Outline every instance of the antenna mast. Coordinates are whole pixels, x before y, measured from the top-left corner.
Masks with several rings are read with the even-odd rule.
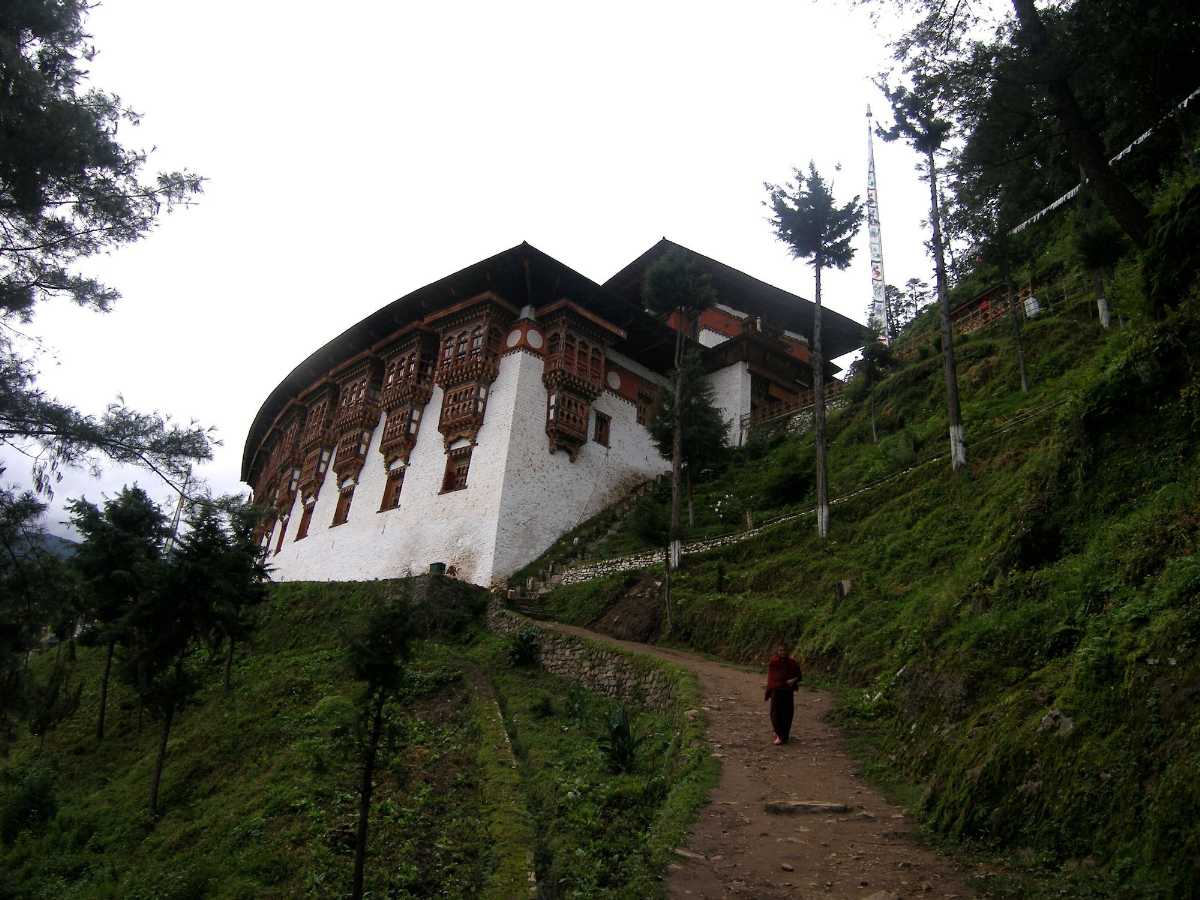
[[[882,342],[889,345],[891,325],[886,298],[886,284],[884,276],[882,245],[875,165],[873,153],[873,132],[872,114],[868,104],[867,111],[868,165],[867,192],[867,211],[870,251],[872,290],[872,300],[869,319],[880,325]]]

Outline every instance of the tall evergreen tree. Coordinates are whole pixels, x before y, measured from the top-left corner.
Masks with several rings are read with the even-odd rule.
[[[363,743],[363,761],[352,890],[352,900],[360,900],[363,896],[366,851],[374,772],[388,704],[397,696],[403,684],[410,643],[413,637],[409,598],[395,598],[388,606],[375,611],[367,617],[350,643],[348,658],[353,677],[363,685],[361,698]]]
[[[1147,80],[1141,73],[1157,66],[1146,62],[1169,46],[1183,65],[1189,60],[1194,73],[1196,18],[1178,15],[1179,4],[1154,0],[1145,4],[1119,0],[1057,4],[1039,10],[1034,0],[1011,0],[1012,16],[996,26],[994,43],[977,40],[982,19],[993,11],[980,0],[962,0],[951,5],[938,0],[895,0],[896,6],[919,15],[918,21],[896,44],[896,53],[908,72],[919,71],[934,79],[945,78],[962,101],[964,113],[984,107],[1002,115],[1013,108],[1012,100],[1021,98],[1039,105],[1056,126],[1050,138],[1057,145],[1065,141],[1074,169],[1079,169],[1123,232],[1140,248],[1146,248],[1150,221],[1147,209],[1107,160],[1120,145],[1106,147],[1105,132],[1114,133],[1110,123],[1096,116],[1095,110],[1119,110],[1126,98],[1141,91],[1144,97]],[[1195,86],[1186,74],[1173,99],[1141,106],[1140,113],[1156,108],[1126,139],[1134,137]],[[1003,142],[1024,130],[1010,127],[996,133]],[[1008,151],[994,156],[1011,161],[1020,157]],[[990,101],[999,94],[1006,99],[997,105]],[[1166,6],[1177,11],[1160,16]]]
[[[808,260],[814,271],[815,287],[812,354],[816,459],[817,526],[821,539],[828,536],[830,510],[828,494],[825,431],[825,365],[821,338],[822,272],[825,268],[845,269],[849,266],[855,251],[851,243],[863,220],[863,208],[858,196],[841,206],[835,204],[831,189],[810,161],[808,174],[794,169],[794,181],[781,186],[765,183],[769,198],[765,203],[772,211],[771,223],[777,238],[787,244],[794,258]]]
[[[705,375],[700,354],[694,350],[685,352],[674,388],[667,393],[649,430],[656,447],[664,458],[673,459],[677,405],[681,432],[681,451],[687,474],[689,525],[694,524],[691,492],[694,479],[707,468],[718,462],[728,444],[729,423],[724,420],[716,406],[714,390]],[[683,400],[676,403],[677,391]]]
[[[207,618],[199,624],[205,641],[214,652],[224,650],[224,685],[227,693],[231,690],[231,672],[236,644],[246,639],[252,630],[251,609],[267,598],[269,567],[254,537],[254,530],[262,515],[261,511],[235,495],[212,500],[206,498],[194,504],[187,518],[188,529],[173,564],[188,567],[187,583],[189,591],[202,593],[206,599],[203,608]]]
[[[941,317],[942,347],[948,413],[951,466],[955,472],[966,466],[966,447],[960,407],[949,300],[939,197],[937,155],[950,133],[952,123],[945,117],[943,107],[945,85],[942,80],[913,71],[911,88],[901,85],[890,89],[885,83],[879,86],[890,102],[895,124],[889,129],[878,128],[878,133],[887,141],[904,140],[924,158],[930,191],[930,224],[932,231],[931,247],[935,265],[935,283]]]
[[[31,492],[20,493],[0,487],[0,757],[6,752],[8,744],[15,736],[18,723],[24,719],[39,737],[73,710],[63,706],[73,691],[66,690],[66,666],[55,666],[55,672],[35,677],[28,664],[29,657],[50,633],[65,641],[72,633],[76,615],[76,587],[66,562],[44,549],[44,534],[37,521],[45,507]]]
[[[169,532],[166,515],[143,490],[136,486],[123,488],[116,497],[106,500],[102,509],[82,498],[68,504],[74,526],[84,538],[74,559],[85,583],[84,617],[86,641],[106,648],[106,659],[100,685],[100,697],[96,735],[99,742],[104,736],[108,689],[115,651],[118,645],[129,647],[132,636],[130,618],[137,604],[147,602],[158,588],[163,575],[163,547]]]
[[[647,308],[665,317],[673,315],[675,324],[674,393],[676,397],[686,396],[683,388],[684,368],[684,332],[695,333],[700,313],[715,303],[717,298],[709,277],[700,271],[684,251],[672,250],[658,259],[646,270],[642,288],[642,298]],[[681,535],[681,479],[683,456],[684,419],[687,403],[675,405],[672,438],[672,495],[670,533],[671,547],[668,568],[678,566]]]

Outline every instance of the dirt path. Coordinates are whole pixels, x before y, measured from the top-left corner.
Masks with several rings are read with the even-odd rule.
[[[872,898],[973,898],[960,867],[913,842],[911,822],[860,779],[837,730],[822,721],[831,704],[830,695],[802,687],[798,694],[791,743],[774,747],[763,694],[765,675],[746,672],[688,653],[615,639],[583,629],[543,622],[547,626],[668,660],[695,672],[702,686],[708,738],[723,765],[720,781],[695,825],[681,858],[672,865],[667,889],[670,897],[715,898]],[[765,803],[771,800],[819,801],[845,804],[845,813],[768,814]]]

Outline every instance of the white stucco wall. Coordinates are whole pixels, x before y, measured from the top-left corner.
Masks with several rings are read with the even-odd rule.
[[[332,464],[320,491],[306,539],[294,541],[301,511],[298,500],[294,506],[281,553],[269,556],[276,580],[363,580],[423,573],[433,561],[453,566],[459,577],[477,584],[489,584],[508,435],[508,422],[517,367],[511,356],[501,360],[498,377],[491,387],[485,417],[471,461],[467,489],[441,494],[446,459],[442,435],[437,429],[443,391],[436,387],[424,411],[397,509],[378,511],[386,483],[384,461],[378,450],[383,418],[373,434],[346,523],[330,528],[339,493]],[[274,552],[275,533],[270,548]]]
[[[636,406],[606,389],[593,404],[589,424],[589,441],[581,448],[574,463],[564,450],[549,454],[545,424],[547,392],[542,382],[543,362],[539,357],[520,352],[504,358],[518,362],[518,385],[511,414],[511,428],[493,562],[493,577],[504,578],[542,553],[564,533],[625,495],[631,488],[669,469],[651,442],[648,431],[636,422]],[[597,410],[611,418],[609,448],[591,440]]]
[[[713,388],[715,404],[729,425],[729,441],[732,446],[741,446],[744,440],[740,425],[742,416],[751,413],[751,376],[747,362],[739,362],[708,374],[707,379]]]
[[[550,455],[545,430],[546,389],[542,383],[543,361],[537,356],[519,351],[502,357],[472,458],[466,490],[440,494],[446,459],[437,425],[442,393],[437,387],[425,409],[397,509],[378,512],[386,481],[383,458],[379,453],[383,416],[374,431],[346,523],[330,528],[339,494],[332,463],[321,488],[306,538],[294,541],[302,511],[299,499],[294,502],[281,552],[274,554],[279,524],[271,536],[268,558],[276,580],[368,580],[425,572],[431,562],[443,562],[456,568],[458,577],[484,586],[511,573],[539,555],[566,531],[623,496],[631,488],[667,469],[643,426],[637,424],[635,405],[606,390],[594,404],[588,435],[593,434],[595,410],[611,416],[609,448],[589,440],[572,464],[564,450]]]

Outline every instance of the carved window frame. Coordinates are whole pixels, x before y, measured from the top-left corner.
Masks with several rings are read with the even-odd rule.
[[[473,445],[451,449],[446,453],[446,464],[441,493],[443,494],[468,489],[469,471]]]
[[[398,466],[388,472],[379,512],[384,512],[399,508],[407,466]]]
[[[307,537],[314,509],[316,504],[315,501],[305,504],[304,506],[297,532],[293,542],[299,541]]]
[[[330,528],[335,527],[345,524],[348,520],[356,486],[352,481],[349,485],[341,488]]]
[[[607,448],[610,447],[611,433],[611,417],[597,410],[595,413],[595,424],[593,434],[593,440],[597,443]]]

